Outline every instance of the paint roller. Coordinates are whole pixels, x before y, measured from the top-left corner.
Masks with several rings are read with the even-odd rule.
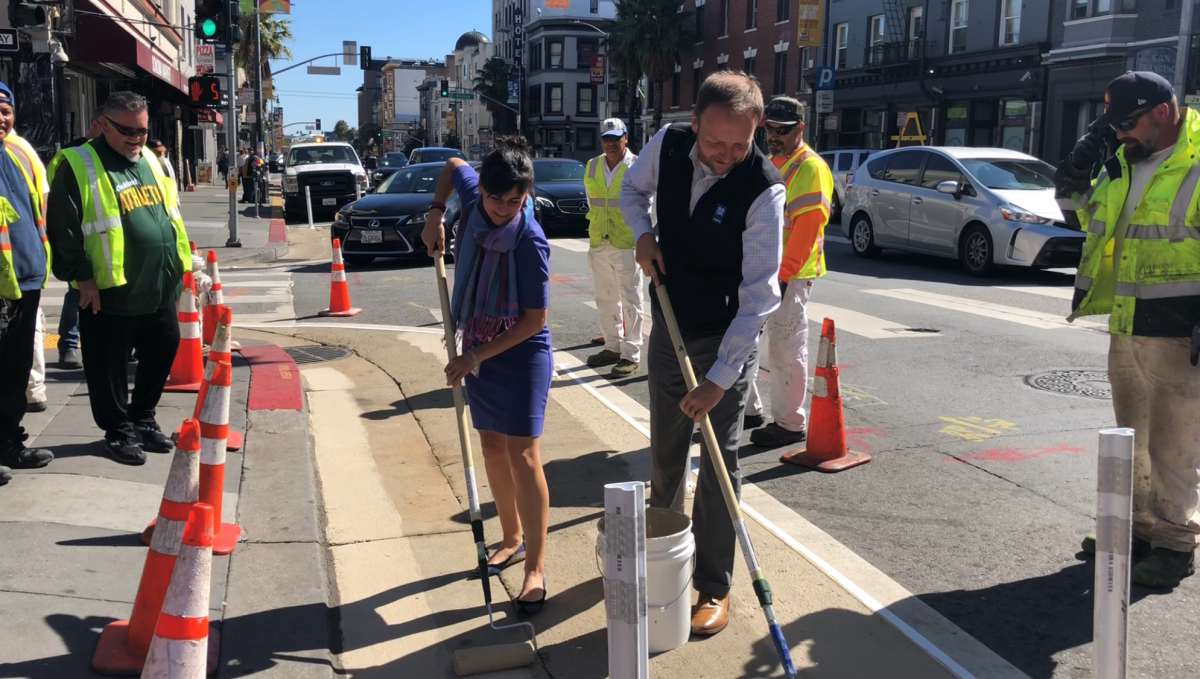
[[[487,553],[479,504],[462,386],[461,382],[452,387],[465,477],[471,527],[477,554],[478,566],[490,627],[495,630],[527,628],[531,641],[455,650],[453,662],[455,673],[460,677],[521,667],[530,665],[537,650],[536,633],[532,623],[522,622],[506,625],[496,625],[491,603],[490,579],[487,574]],[[445,343],[449,362],[457,358],[456,332],[450,306],[444,260],[441,253],[433,253],[445,335]]]

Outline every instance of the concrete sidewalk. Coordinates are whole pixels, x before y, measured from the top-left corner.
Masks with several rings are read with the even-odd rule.
[[[277,188],[272,191],[272,200],[260,206],[238,203],[238,238],[242,247],[228,247],[229,231],[229,193],[221,187],[197,185],[195,191],[180,193],[181,210],[189,236],[201,249],[216,249],[222,266],[242,265],[279,259],[289,252]]]
[[[452,402],[441,371],[445,357],[438,329],[390,333],[294,329],[278,331],[298,340],[348,347],[359,355],[301,367],[310,404],[315,456],[326,510],[328,543],[342,642],[340,658],[343,673],[358,677],[453,678],[452,651],[520,640],[521,636],[489,630],[478,584],[463,577],[474,565],[474,552],[466,512],[466,498]],[[602,515],[604,483],[649,478],[647,439],[573,381],[560,378],[553,383],[540,450],[551,494],[547,609],[533,619],[542,651],[531,668],[479,676],[510,679],[533,677],[597,679],[608,676],[603,592],[595,557],[596,522]],[[775,593],[775,609],[802,677],[937,679],[954,675],[878,615],[759,524],[748,520],[751,536]],[[783,676],[740,556],[737,561],[730,626],[720,634],[650,658],[651,676],[717,678]],[[509,599],[519,592],[522,568],[514,567],[492,584],[498,623],[513,622]],[[489,543],[493,548],[499,533],[476,440],[474,450]]]

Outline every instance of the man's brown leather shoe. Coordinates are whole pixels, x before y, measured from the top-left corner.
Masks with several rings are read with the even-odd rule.
[[[730,601],[728,593],[725,597],[718,597],[701,592],[697,604],[693,607],[691,625],[693,634],[706,636],[715,634],[721,631],[727,626]]]

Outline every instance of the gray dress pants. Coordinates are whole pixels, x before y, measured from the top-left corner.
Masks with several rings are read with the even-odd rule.
[[[679,408],[679,403],[688,392],[664,319],[655,304],[648,352],[652,469],[650,506],[682,509],[689,448],[698,425]],[[702,441],[702,458],[693,507],[692,528],[696,543],[696,564],[693,586],[698,591],[722,598],[730,591],[736,538],[706,447]],[[740,494],[740,477],[737,451],[742,432],[747,390],[746,366],[739,379],[709,414],[725,465],[735,489]],[[685,337],[684,343],[699,381],[715,362],[723,334],[702,337]],[[756,363],[752,355],[747,366]]]

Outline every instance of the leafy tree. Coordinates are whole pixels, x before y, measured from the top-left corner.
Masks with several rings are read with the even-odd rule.
[[[416,136],[411,135],[406,139],[403,150],[406,155],[410,155],[414,149],[423,147],[425,145],[423,139]]]
[[[338,120],[335,124],[332,133],[337,140],[342,141],[349,141],[351,138],[349,134],[350,129],[348,123],[344,120]]]
[[[516,131],[516,114],[504,105],[508,98],[508,84],[511,77],[510,68],[502,58],[494,57],[485,62],[475,78],[474,91],[484,96],[483,103],[492,116],[493,129],[498,135]]]
[[[461,149],[461,142],[456,131],[451,131],[447,133],[443,146],[448,148]]]
[[[608,47],[610,66],[630,87],[631,100],[636,101],[636,85],[644,74],[654,86],[654,101],[658,102],[653,115],[656,129],[661,125],[663,81],[674,76],[675,65],[681,61],[681,55],[694,49],[697,38],[694,31],[694,13],[690,11],[680,12],[680,0],[623,0],[616,4],[617,16],[609,31]],[[637,106],[630,106],[630,129],[634,129]]]
[[[363,150],[377,146],[381,146],[382,141],[380,125],[372,122],[366,122],[362,127],[357,130],[357,139],[360,146]]]

